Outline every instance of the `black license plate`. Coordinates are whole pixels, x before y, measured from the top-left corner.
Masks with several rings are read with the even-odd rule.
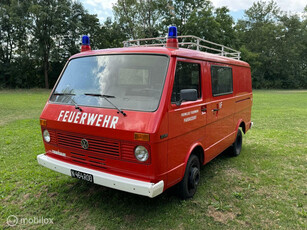
[[[94,183],[93,175],[86,173],[78,171],[71,169],[71,175],[73,178],[77,178],[83,180],[93,183]]]

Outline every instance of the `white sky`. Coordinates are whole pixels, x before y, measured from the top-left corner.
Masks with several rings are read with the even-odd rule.
[[[112,5],[118,0],[79,0],[89,12],[89,13],[96,14],[102,23],[107,17],[113,17],[112,10]],[[236,19],[241,18],[243,15],[245,10],[252,6],[252,3],[256,0],[211,0],[211,1],[215,7],[227,6],[231,10],[230,14]],[[277,3],[281,10],[291,13],[299,13],[303,12],[304,8],[307,4],[307,0],[276,0]],[[270,0],[264,0],[267,2]]]
[[[232,11],[246,10],[247,9],[252,6],[253,2],[256,2],[253,0],[211,0],[213,3],[215,7],[226,6]],[[302,12],[304,8],[307,4],[307,1],[301,0],[276,0],[277,3],[281,10],[285,11],[298,12]],[[269,0],[264,1],[269,2]]]

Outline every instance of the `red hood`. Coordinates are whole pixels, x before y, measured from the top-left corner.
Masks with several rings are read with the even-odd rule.
[[[158,112],[125,111],[128,116],[124,116],[115,109],[111,109],[79,106],[83,109],[81,113],[75,106],[47,103],[42,113],[40,118],[47,120],[47,128],[72,132],[83,134],[99,136],[108,138],[132,140],[134,139],[134,132],[148,133],[150,134],[156,132],[159,126],[157,116],[159,116]]]

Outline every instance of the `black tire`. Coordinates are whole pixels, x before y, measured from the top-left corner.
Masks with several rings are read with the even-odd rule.
[[[242,134],[242,132],[239,128],[238,131],[235,142],[234,142],[230,148],[230,155],[235,157],[239,155],[241,151],[242,147],[242,142],[243,144],[242,139],[243,139]]]
[[[199,184],[200,176],[200,165],[199,158],[195,155],[191,155],[187,163],[187,164],[184,176],[182,180],[178,185],[178,190],[179,196],[183,199],[188,199],[193,197],[196,192],[198,184]]]

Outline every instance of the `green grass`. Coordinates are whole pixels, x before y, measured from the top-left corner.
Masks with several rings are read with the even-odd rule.
[[[53,224],[46,225],[34,224],[18,225],[18,228],[75,229],[262,229],[307,229],[307,91],[254,91],[253,122],[254,128],[244,136],[244,146],[240,156],[235,158],[229,158],[224,153],[202,168],[201,172],[202,180],[194,199],[181,201],[170,191],[152,199],[114,190],[80,181],[52,171],[37,164],[36,156],[44,151],[38,118],[50,91],[38,90],[32,91],[0,91],[0,204],[0,228],[9,228],[6,222],[7,216],[14,215],[20,218],[44,217],[53,219]]]

